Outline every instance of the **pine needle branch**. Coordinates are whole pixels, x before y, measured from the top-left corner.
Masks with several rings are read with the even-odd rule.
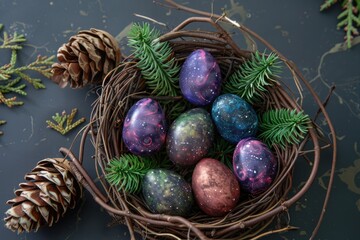
[[[325,1],[320,7],[320,11],[322,11],[329,8],[337,2],[337,0],[325,0]]]
[[[48,129],[49,128],[51,128],[55,130],[63,135],[67,134],[70,131],[75,128],[82,123],[86,121],[85,120],[84,116],[75,122],[73,122],[75,116],[77,112],[77,108],[74,108],[68,116],[64,110],[61,114],[57,113],[53,116],[52,117],[53,121],[48,120],[46,121]]]
[[[17,66],[16,63],[17,63],[18,51],[22,49],[22,45],[26,40],[23,34],[18,34],[15,32],[11,35],[4,31],[2,37],[0,40],[0,49],[11,49],[11,54],[9,62],[0,67],[0,103],[3,103],[9,107],[17,105],[21,105],[24,103],[21,101],[17,101],[15,97],[11,97],[7,98],[4,94],[13,93],[20,95],[26,95],[25,89],[25,84],[21,84],[19,80],[25,80],[30,84],[36,89],[42,89],[46,87],[42,82],[40,78],[35,78],[31,76],[28,72],[35,72],[40,74],[48,78],[52,77],[51,76],[51,66],[54,62],[53,63],[54,56],[46,57],[48,56],[38,56],[35,60],[28,64],[24,66]],[[3,26],[4,25],[0,24],[0,31],[3,31]]]
[[[153,94],[157,95],[176,96],[178,92],[178,75],[180,68],[175,61],[172,50],[168,42],[159,42],[157,38],[161,35],[155,28],[151,29],[149,23],[145,23],[142,25],[138,24],[134,24],[131,28],[128,35],[128,45],[134,50],[134,55],[138,60],[137,66],[140,70],[150,90],[151,89]]]
[[[224,92],[236,94],[248,102],[251,103],[259,102],[261,99],[261,93],[267,91],[265,87],[268,86],[272,86],[279,74],[280,74],[281,68],[279,57],[274,53],[267,55],[265,53],[261,54],[257,51],[253,54],[251,59],[243,63],[238,70],[237,70],[230,76],[228,81],[224,84]]]
[[[355,36],[359,35],[358,27],[360,26],[360,1],[358,0],[343,0],[341,5],[342,9],[342,11],[337,17],[338,21],[337,27],[338,29],[343,28],[345,32],[345,38],[344,36],[348,48],[351,48],[352,44],[352,40]],[[337,1],[335,0],[326,0],[320,7],[320,11],[323,11],[334,5]]]
[[[15,31],[13,35],[8,35],[8,33],[7,32],[3,32],[3,36],[4,37],[0,38],[0,42],[2,42],[1,46],[0,44],[0,49],[6,49],[19,50],[23,48],[21,47],[23,46],[19,45],[26,41],[26,39],[23,34],[18,35]],[[3,29],[3,24],[0,24],[0,31],[4,30]]]
[[[232,161],[233,153],[235,149],[236,146],[235,145],[228,142],[221,137],[219,136],[217,137],[215,137],[215,142],[214,140],[213,146],[210,150],[208,154],[209,157],[219,160],[231,169],[233,169],[232,165]]]
[[[119,191],[123,190],[129,193],[137,193],[140,189],[143,176],[151,169],[157,167],[157,162],[152,159],[140,157],[132,154],[125,154],[117,158],[112,159],[108,164],[108,166],[106,169],[106,178],[110,185],[115,186]]]
[[[26,95],[28,94],[24,91],[22,90],[27,86],[24,84],[18,84],[21,80],[21,78],[19,77],[12,80],[9,80],[7,84],[5,85],[0,85],[0,92],[3,93],[8,93],[12,92],[16,93],[20,95]]]
[[[17,98],[15,97],[6,98],[0,90],[0,104],[3,103],[8,107],[19,106],[23,105],[23,102],[21,101],[17,101]]]
[[[6,122],[7,121],[1,120],[0,121],[0,126],[5,124]],[[0,129],[0,136],[4,134],[3,133]]]
[[[259,118],[259,133],[258,137],[270,146],[276,144],[283,148],[289,145],[294,144],[299,144],[304,138],[308,131],[309,125],[311,121],[308,115],[307,115],[302,112],[297,112],[296,110],[284,109],[277,109],[273,110],[270,110],[262,114]]]

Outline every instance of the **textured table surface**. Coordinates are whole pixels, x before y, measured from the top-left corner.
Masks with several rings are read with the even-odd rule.
[[[341,7],[337,6],[324,13],[320,13],[319,8],[322,1],[296,0],[297,1],[222,0],[208,1],[177,1],[195,8],[220,13],[225,8],[229,17],[249,27],[261,35],[288,58],[294,61],[322,99],[326,97],[332,85],[336,85],[336,89],[330,100],[327,108],[337,132],[338,146],[338,161],[332,194],[324,220],[316,239],[358,239],[360,234],[360,79],[360,43],[349,50],[344,51],[336,46],[343,41],[344,31],[336,29],[337,17]],[[92,27],[106,30],[115,36],[123,37],[122,31],[132,22],[144,21],[132,14],[136,13],[151,17],[167,24],[170,29],[190,15],[161,7],[147,0],[128,0],[120,1],[86,0],[41,1],[29,0],[0,0],[0,21],[8,32],[16,31],[25,35],[28,41],[18,61],[25,64],[39,54],[46,55],[54,55],[60,45],[64,43],[80,29],[88,29]],[[33,168],[39,160],[49,157],[60,157],[58,150],[61,146],[70,147],[76,135],[77,130],[63,136],[46,127],[46,122],[55,112],[68,111],[75,107],[79,109],[78,116],[82,116],[89,120],[92,102],[96,99],[96,95],[90,87],[81,90],[61,89],[44,77],[45,90],[35,90],[28,85],[28,96],[20,98],[26,103],[22,106],[10,109],[0,104],[0,119],[8,122],[0,127],[4,134],[0,139],[0,212],[4,213],[8,207],[4,202],[14,196],[13,192],[23,180],[23,176]],[[84,198],[76,209],[72,211],[51,228],[42,228],[36,233],[17,235],[4,227],[0,227],[0,239],[48,239],[59,240],[82,239],[129,239],[129,235],[125,226],[114,225],[109,215],[95,203],[89,194],[85,193]],[[321,157],[321,167],[311,189],[289,212],[291,225],[299,227],[299,230],[272,236],[264,239],[308,239],[317,221],[325,193],[323,182],[327,183],[330,166],[330,155],[326,153]],[[95,179],[94,166],[91,157],[93,150],[89,143],[86,149],[85,165]],[[301,178],[301,162],[295,169],[295,177]],[[1,51],[0,63],[5,62]],[[79,142],[75,141],[74,150]]]

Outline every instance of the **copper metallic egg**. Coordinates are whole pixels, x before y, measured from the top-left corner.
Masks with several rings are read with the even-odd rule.
[[[195,167],[192,177],[192,185],[194,196],[199,207],[207,214],[211,216],[221,216],[225,215],[229,212],[236,206],[240,196],[240,189],[239,184],[235,176],[230,169],[218,160],[209,158],[205,158],[200,160]]]

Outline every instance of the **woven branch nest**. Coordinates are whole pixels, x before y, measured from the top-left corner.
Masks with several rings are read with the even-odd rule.
[[[82,167],[83,152],[81,148],[79,160],[75,158],[69,151],[63,148],[63,152],[72,157],[73,167],[84,186],[92,193],[96,201],[103,207],[118,221],[124,223],[128,226],[131,235],[134,239],[134,232],[138,232],[146,239],[168,238],[181,239],[251,239],[269,234],[269,225],[278,232],[291,229],[288,225],[276,226],[274,219],[285,219],[287,215],[286,211],[309,189],[316,175],[320,161],[321,139],[316,123],[311,123],[307,137],[298,145],[292,145],[285,149],[275,148],[275,153],[280,167],[278,174],[270,189],[254,197],[243,197],[236,208],[224,217],[211,217],[199,211],[195,211],[188,218],[150,213],[140,195],[133,195],[122,192],[109,185],[104,177],[106,167],[111,159],[128,151],[121,140],[122,124],[128,110],[140,97],[153,97],[146,89],[146,85],[136,64],[137,60],[128,56],[104,82],[100,95],[93,107],[91,122],[83,136],[84,140],[90,131],[95,150],[96,171],[104,189],[98,189]],[[169,32],[160,37],[159,41],[169,41],[174,51],[176,60],[181,65],[187,56],[196,49],[203,48],[212,53],[218,62],[225,80],[234,71],[234,67],[251,57],[252,51],[242,49],[236,44],[228,33],[214,19],[207,17],[191,17]],[[244,37],[252,41],[256,40],[263,43],[265,47],[277,53],[292,75],[292,85],[296,85],[299,92],[295,95],[285,83],[281,82],[270,88],[264,97],[264,105],[256,107],[257,111],[282,108],[304,110],[301,105],[302,99],[294,96],[302,96],[305,92],[318,107],[334,136],[332,125],[323,105],[314,91],[309,84],[301,75],[294,64],[288,60],[254,32],[242,26],[236,26]],[[295,162],[302,157],[314,163],[309,165],[309,175],[301,189],[290,197]],[[213,31],[191,30],[191,26],[200,22],[207,24],[212,27]],[[157,98],[178,101],[186,101],[179,97],[162,96]],[[220,20],[230,23],[235,23],[226,18]],[[335,139],[330,146],[335,147]]]

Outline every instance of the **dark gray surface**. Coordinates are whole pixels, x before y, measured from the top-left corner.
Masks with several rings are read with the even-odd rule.
[[[220,13],[223,6],[229,9],[233,19],[242,22],[265,38],[287,57],[295,62],[323,98],[327,95],[329,85],[336,84],[337,88],[327,108],[337,130],[339,149],[337,170],[334,187],[325,218],[316,239],[358,239],[360,234],[360,174],[360,99],[359,95],[360,81],[360,46],[355,46],[351,50],[330,54],[326,53],[343,39],[343,32],[336,29],[336,17],[340,10],[339,5],[324,14],[319,12],[320,1],[299,0],[295,1],[246,1],[216,0],[214,6],[214,11]],[[130,0],[122,1],[80,0],[46,1],[24,0],[10,1],[0,0],[0,23],[4,24],[8,32],[17,31],[26,35],[28,42],[19,63],[27,63],[38,54],[55,55],[59,46],[80,29],[87,29],[93,27],[106,30],[116,36],[132,21],[142,21],[133,16],[133,12],[145,15],[166,23],[171,28],[190,14],[175,12],[155,5],[150,1]],[[46,128],[45,120],[50,118],[55,112],[68,111],[75,107],[79,108],[78,116],[84,116],[89,120],[91,105],[96,96],[91,89],[87,88],[82,90],[60,89],[48,80],[43,79],[48,89],[42,90],[34,90],[28,86],[28,96],[22,99],[27,103],[21,107],[9,109],[0,104],[0,119],[7,120],[7,124],[0,127],[4,134],[0,139],[0,212],[4,213],[8,207],[4,203],[13,196],[13,191],[23,179],[24,174],[32,169],[39,160],[48,157],[59,157],[58,149],[62,146],[69,147],[76,135],[76,131],[66,136],[62,136],[54,131]],[[4,228],[0,228],[0,239],[129,239],[126,228],[122,226],[107,227],[111,220],[107,213],[94,203],[90,195],[86,194],[79,207],[70,213],[52,228],[43,228],[36,233],[17,235]],[[330,156],[326,151],[322,157],[322,164],[318,177],[309,192],[290,210],[291,224],[300,228],[296,231],[273,236],[265,239],[307,239],[316,223],[325,192],[319,183],[323,180],[327,180],[326,173],[330,167]],[[211,1],[178,1],[211,12]],[[86,167],[93,176],[93,163],[90,157],[93,152],[92,146],[87,146]],[[302,168],[301,163],[295,168],[296,176],[301,180]],[[321,75],[316,77],[320,69]]]

